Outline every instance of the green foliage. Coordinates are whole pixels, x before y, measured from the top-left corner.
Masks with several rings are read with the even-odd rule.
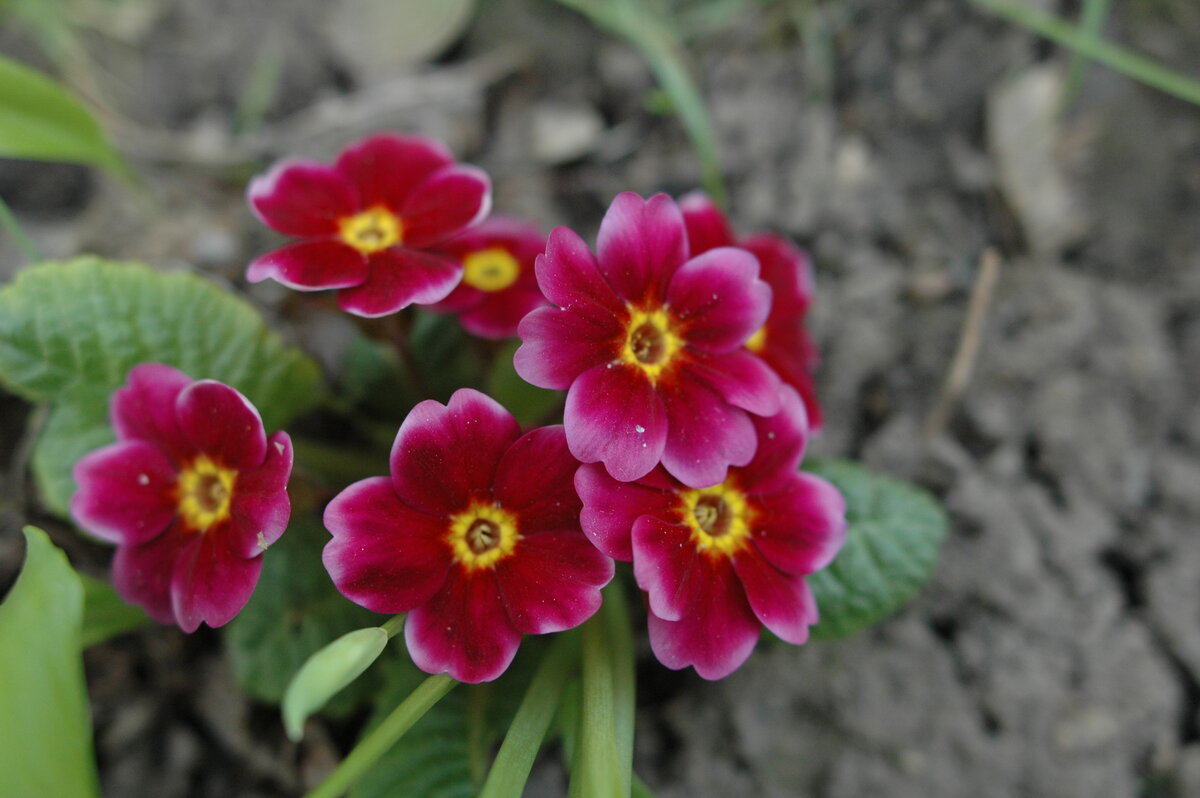
[[[38,72],[10,59],[0,57],[0,156],[80,163],[103,167],[119,174],[128,174],[128,169],[106,140],[98,125],[85,108],[74,99],[69,92],[54,81]]]
[[[487,393],[508,409],[522,426],[529,427],[541,421],[553,410],[563,402],[563,393],[540,388],[527,383],[517,375],[513,363],[513,356],[519,344],[513,341],[496,353],[487,380]]]
[[[113,637],[149,624],[151,620],[142,609],[127,604],[118,596],[109,583],[83,574],[78,574],[84,593],[82,636],[82,644],[85,648]]]
[[[928,580],[948,525],[944,511],[930,495],[914,486],[872,473],[851,462],[840,460],[807,461],[804,468],[829,480],[841,490],[847,502],[848,538],[840,554],[828,568],[807,578],[816,596],[821,619],[813,631],[814,638],[844,637],[877,623],[899,610]]]
[[[321,563],[321,549],[330,537],[314,519],[294,519],[288,531],[271,549],[266,557],[258,586],[246,607],[227,627],[226,641],[238,681],[249,694],[262,701],[281,703],[289,683],[308,659],[328,642],[352,630],[379,624],[384,617],[358,607],[338,593]],[[330,699],[325,711],[335,715],[351,711],[377,690],[379,684],[373,672],[368,672]]]
[[[82,798],[100,795],[92,749],[90,720],[81,655],[81,622],[84,610],[84,589],[65,556],[39,528],[26,527],[27,554],[24,569],[0,609],[0,770],[3,794],[9,798]]]
[[[63,262],[47,262],[27,269],[0,291],[0,382],[30,401],[51,402],[54,408],[34,451],[34,470],[49,508],[64,515],[74,486],[70,471],[77,458],[113,439],[107,419],[109,397],[136,364],[153,360],[180,368],[194,378],[214,378],[239,389],[260,409],[268,430],[275,429],[320,399],[320,374],[314,362],[298,350],[286,347],[250,304],[194,273],[159,273],[142,264],[113,262],[87,256]]]
[[[306,660],[287,686],[282,703],[282,712],[288,736],[295,742],[302,738],[304,724],[308,717],[322,708],[330,698],[358,678],[381,654],[388,642],[388,632],[381,627],[369,627],[348,632],[320,649]]]

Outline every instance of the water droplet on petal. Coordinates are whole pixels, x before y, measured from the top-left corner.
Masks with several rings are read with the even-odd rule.
[[[137,480],[140,485],[145,486],[149,484],[150,482],[149,476],[146,474],[139,474]]]
[[[639,424],[638,424],[634,426],[635,430],[638,434],[643,434],[645,431],[645,427]]]

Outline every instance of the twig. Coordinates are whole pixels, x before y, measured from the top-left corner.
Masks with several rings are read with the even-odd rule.
[[[969,383],[982,338],[983,328],[994,287],[999,274],[1001,261],[997,252],[990,248],[983,252],[971,294],[959,341],[938,402],[926,420],[925,432],[928,437],[935,437],[943,430],[957,401]]]

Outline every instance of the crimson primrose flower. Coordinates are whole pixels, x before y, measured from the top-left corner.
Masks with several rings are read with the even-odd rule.
[[[807,253],[785,237],[768,233],[755,233],[737,240],[724,214],[704,192],[696,191],[679,199],[693,255],[718,247],[736,245],[753,253],[759,260],[763,278],[773,289],[773,302],[767,320],[746,342],[745,346],[773,368],[785,383],[792,385],[800,394],[807,410],[810,430],[817,433],[822,425],[822,414],[816,393],[813,373],[819,362],[818,352],[803,323],[812,299],[813,281],[811,260]]]
[[[294,460],[290,437],[280,430],[267,438],[259,412],[237,390],[214,380],[192,381],[185,373],[164,364],[146,363],[131,369],[126,386],[115,391],[110,412],[118,441],[84,456],[75,466],[74,477],[79,486],[69,506],[79,527],[99,538],[118,545],[112,564],[114,588],[126,601],[142,606],[151,617],[163,623],[177,623],[185,632],[193,632],[202,621],[213,627],[224,625],[245,606],[260,576],[263,551],[285,531],[291,511],[286,486]]]
[[[457,260],[432,248],[486,217],[490,206],[490,180],[480,169],[455,163],[451,154],[439,143],[417,136],[376,135],[344,150],[332,166],[306,160],[286,160],[252,181],[248,189],[249,204],[263,222],[279,232],[305,239],[260,257],[250,264],[246,278],[253,283],[270,278],[296,290],[341,289],[337,298],[342,309],[367,318],[391,314],[413,303],[430,304],[444,299],[460,281],[463,269]]]
[[[646,200],[630,192],[616,197],[602,221],[595,257],[576,233],[561,227],[553,231],[536,267],[539,287],[555,306],[532,311],[518,326],[522,343],[513,360],[519,376],[537,386],[568,391],[564,413],[567,441],[573,456],[586,463],[602,462],[610,475],[623,482],[643,477],[661,461],[666,470],[686,485],[702,487],[722,482],[730,465],[746,465],[753,457],[757,443],[750,414],[772,415],[780,409],[780,378],[743,344],[766,320],[771,300],[770,286],[758,278],[759,266],[753,255],[739,248],[719,247],[690,259],[684,221],[675,201],[662,193]]]
[[[731,469],[725,482],[698,490],[681,484],[659,469],[638,482],[618,483],[596,465],[582,465],[574,481],[584,504],[580,520],[585,533],[601,551],[619,560],[632,561],[636,581],[648,595],[650,644],[658,660],[673,670],[693,666],[703,679],[721,679],[741,665],[753,650],[763,625],[786,642],[802,644],[818,618],[816,603],[804,577],[828,565],[845,540],[845,501],[835,487],[817,476],[797,471],[807,432],[803,405],[797,393],[785,385],[783,409],[775,417],[754,419],[760,444],[754,459],[744,467]]]
[[[522,635],[561,631],[581,624],[601,606],[600,590],[613,576],[613,562],[594,548],[579,528],[580,503],[572,482],[577,463],[567,450],[561,426],[537,428],[521,436],[516,420],[494,400],[472,389],[460,389],[445,406],[430,400],[417,404],[400,427],[391,453],[390,476],[366,479],[348,487],[327,506],[324,523],[334,537],[325,547],[323,561],[339,591],[356,603],[382,614],[410,611],[405,628],[406,645],[416,665],[428,673],[446,672],[459,681],[475,683],[496,679],[511,664]]]
[[[464,328],[469,332],[480,337],[497,340],[515,336],[519,322],[528,312],[547,303],[537,286],[534,270],[535,258],[545,250],[545,237],[533,224],[506,217],[492,217],[473,228],[440,245],[438,249],[456,258],[464,268],[462,281],[446,299],[431,308],[435,311],[457,313]]]

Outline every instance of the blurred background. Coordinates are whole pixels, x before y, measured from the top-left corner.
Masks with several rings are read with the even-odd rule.
[[[1200,6],[1192,0],[678,0],[646,3],[617,0],[0,0],[0,53],[54,75],[87,104],[139,178],[137,186],[83,166],[0,159],[0,195],[45,258],[86,253],[200,270],[242,288],[245,265],[274,242],[243,202],[247,179],[282,155],[329,159],[348,142],[383,129],[434,135],[494,178],[496,210],[579,230],[589,241],[614,194],[724,190],[737,230],[784,232],[814,254],[817,290],[809,322],[824,359],[818,377],[826,429],[810,451],[853,458],[931,489],[949,508],[953,524],[932,582],[906,611],[865,636],[796,648],[764,642],[745,667],[718,684],[667,671],[642,654],[636,770],[661,798],[693,796],[1128,796],[1200,796],[1200,105],[1147,85],[1136,65],[1110,70],[1034,32],[1052,14],[1078,49],[1103,41],[1175,71],[1165,88],[1193,98],[1200,75]],[[296,794],[337,760],[354,719],[319,725],[299,746],[286,741],[275,709],[248,700],[236,687],[216,634],[154,627],[89,649],[86,661],[106,796],[284,796]],[[27,476],[29,406],[0,393],[0,587],[11,583],[21,560],[20,524],[41,522],[77,561],[101,573],[107,555],[42,513]],[[313,318],[273,282],[247,288],[253,301],[332,368],[342,355],[337,318]],[[551,758],[538,766],[529,795],[562,795],[563,773]],[[13,235],[0,232],[0,281],[27,260]]]

